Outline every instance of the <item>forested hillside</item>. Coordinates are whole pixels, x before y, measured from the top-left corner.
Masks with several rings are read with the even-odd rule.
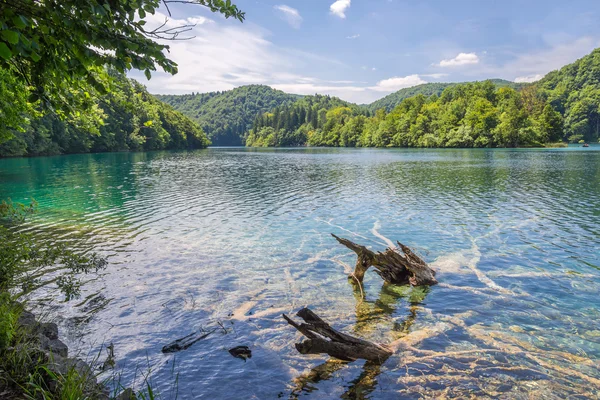
[[[544,99],[556,109],[564,115],[565,123],[565,137],[572,142],[582,141],[597,141],[600,133],[600,49],[596,49],[589,55],[559,70],[547,74],[543,79],[535,84],[540,97]]]
[[[272,124],[266,128],[252,131],[248,138],[248,146],[291,145],[280,140],[286,137],[306,138],[305,144],[310,146],[381,147],[502,147],[535,146],[562,139],[563,134],[561,114],[529,90],[520,92],[508,87],[497,88],[492,81],[452,85],[445,89],[440,96],[427,97],[422,94],[406,99],[389,114],[382,108],[370,117],[364,114],[360,108],[345,105],[319,109],[317,126],[307,121],[294,130],[283,125],[277,130]],[[292,119],[289,109],[278,118],[284,121]]]
[[[92,124],[82,125],[59,119],[55,113],[37,114],[34,109],[29,110],[29,123],[21,127],[21,131],[13,130],[11,139],[0,143],[0,156],[47,155],[68,153],[153,150],[166,149],[183,149],[204,148],[210,143],[198,124],[150,95],[142,85],[117,73],[111,75],[113,88],[108,94],[90,100],[95,102],[97,118]],[[0,76],[1,80],[8,80],[11,76],[4,71]]]
[[[263,147],[272,146],[300,146],[306,144],[309,138],[309,133],[316,130],[321,131],[326,128],[327,121],[331,125],[336,119],[336,115],[327,110],[334,110],[338,113],[356,115],[363,114],[367,112],[356,105],[329,96],[316,95],[312,96],[306,96],[292,104],[278,107],[271,111],[259,115],[254,122],[253,127],[245,142],[249,146]]]
[[[291,103],[297,100],[300,96],[285,93],[267,86],[259,85],[241,86],[229,91],[200,94],[180,95],[156,95],[158,99],[172,106],[177,110],[197,121],[209,137],[213,145],[244,145],[244,134],[252,127],[252,123],[257,115]]]
[[[323,104],[317,111],[317,124],[305,114],[299,114],[293,107],[279,110],[276,123],[270,113],[257,118],[256,128],[248,136],[247,146],[279,146],[303,144],[313,146],[413,147],[508,147],[541,146],[547,143],[560,141],[579,142],[598,141],[600,130],[600,48],[572,64],[550,73],[539,82],[532,84],[516,84],[502,80],[456,84],[436,84],[422,85],[395,93],[375,103],[382,106],[371,116],[350,105]],[[392,102],[410,93],[419,93],[414,96],[405,98],[388,113],[384,100]],[[299,117],[300,123],[281,123],[281,121],[297,121]]]
[[[427,83],[399,90],[380,99],[372,103],[365,105],[366,108],[373,112],[378,110],[384,108],[389,112],[401,103],[403,100],[420,94],[428,97],[432,95],[439,95],[448,87],[460,84],[461,83]],[[527,85],[500,79],[491,79],[490,81],[498,87],[510,87],[514,89],[519,90]]]

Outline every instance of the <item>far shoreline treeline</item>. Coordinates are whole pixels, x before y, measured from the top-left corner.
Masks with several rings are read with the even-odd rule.
[[[85,123],[70,123],[51,113],[40,115],[31,112],[26,125],[20,131],[14,131],[11,140],[0,141],[0,157],[10,157],[109,152],[196,149],[206,148],[211,143],[216,146],[280,147],[406,147],[435,148],[554,147],[569,143],[597,142],[600,134],[600,48],[589,55],[531,84],[521,84],[500,80],[449,84],[431,83],[400,90],[368,105],[357,105],[326,95],[301,96],[290,94],[261,85],[248,85],[224,92],[182,95],[150,95],[143,85],[115,71],[109,71],[114,87],[107,94],[94,96],[96,116]],[[11,75],[0,69],[0,86],[11,79]]]
[[[266,86],[250,85],[223,92],[181,95],[156,95],[159,99],[171,105],[177,110],[198,121],[215,145],[243,145],[254,147],[321,146],[344,147],[542,147],[558,143],[597,142],[600,131],[600,48],[590,54],[531,84],[521,84],[500,80],[451,84],[431,83],[400,90],[369,105],[356,105],[333,97],[320,95],[306,96],[290,95]]]

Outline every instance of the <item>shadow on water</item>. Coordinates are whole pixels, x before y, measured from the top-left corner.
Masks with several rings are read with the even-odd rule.
[[[369,337],[376,331],[383,330],[388,331],[393,341],[406,336],[416,320],[419,306],[424,300],[429,291],[429,287],[412,287],[407,285],[401,286],[385,283],[382,286],[376,300],[365,300],[363,289],[355,282],[350,280],[356,302],[356,322],[352,331],[361,337]],[[289,399],[296,399],[306,394],[319,390],[316,385],[322,382],[334,379],[337,372],[341,371],[350,363],[331,358],[293,380],[294,388],[290,394]],[[339,398],[343,399],[366,399],[378,387],[378,379],[382,371],[382,364],[368,361],[363,364],[359,376],[348,382],[347,389]],[[399,307],[399,302],[403,299],[407,300],[408,306],[408,314],[400,321],[394,317]]]

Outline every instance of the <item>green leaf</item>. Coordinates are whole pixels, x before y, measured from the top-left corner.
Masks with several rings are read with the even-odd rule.
[[[151,73],[149,69],[146,69],[144,72],[147,79],[150,80],[151,78]]]
[[[34,62],[38,62],[41,58],[41,56],[37,53],[34,51],[31,54],[31,58]]]
[[[27,25],[28,21],[27,20],[24,16],[18,15],[20,16],[15,16],[12,20],[14,25],[19,29],[24,29]]]
[[[147,121],[144,124],[145,127],[149,127],[153,126],[153,121],[151,120]]]
[[[142,20],[143,19],[146,17],[146,13],[143,9],[139,9],[138,14],[139,12],[139,16]]]
[[[8,60],[12,57],[12,53],[8,46],[7,47],[6,43],[0,42],[0,58],[1,56],[4,60]]]
[[[0,34],[4,40],[5,40],[9,43],[13,44],[17,44],[19,41],[19,33],[11,30],[2,30],[1,32],[0,30]]]

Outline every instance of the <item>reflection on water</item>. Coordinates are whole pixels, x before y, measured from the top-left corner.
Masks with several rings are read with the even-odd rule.
[[[600,302],[598,295],[600,288],[600,152],[594,147],[545,150],[472,150],[214,149],[192,152],[123,153],[0,160],[0,197],[21,201],[34,197],[41,210],[27,230],[39,236],[50,230],[58,242],[78,238],[80,245],[109,255],[110,266],[98,277],[90,277],[80,301],[47,304],[75,350],[96,355],[104,343],[113,342],[122,384],[141,384],[146,373],[166,399],[178,392],[179,398],[363,398],[382,399],[434,397],[589,398],[600,397]],[[292,344],[299,338],[280,316],[308,305],[336,328],[372,341],[394,344],[397,353],[380,366],[359,361],[348,363],[297,354]],[[384,284],[371,270],[367,275],[362,292],[345,276],[356,257],[330,237],[331,232],[383,251],[387,239],[398,240],[416,249],[438,272],[439,285],[426,290]],[[219,324],[227,327],[174,356],[161,354],[162,346],[191,332]],[[239,344],[251,347],[253,356],[247,362],[231,357],[226,350]]]

